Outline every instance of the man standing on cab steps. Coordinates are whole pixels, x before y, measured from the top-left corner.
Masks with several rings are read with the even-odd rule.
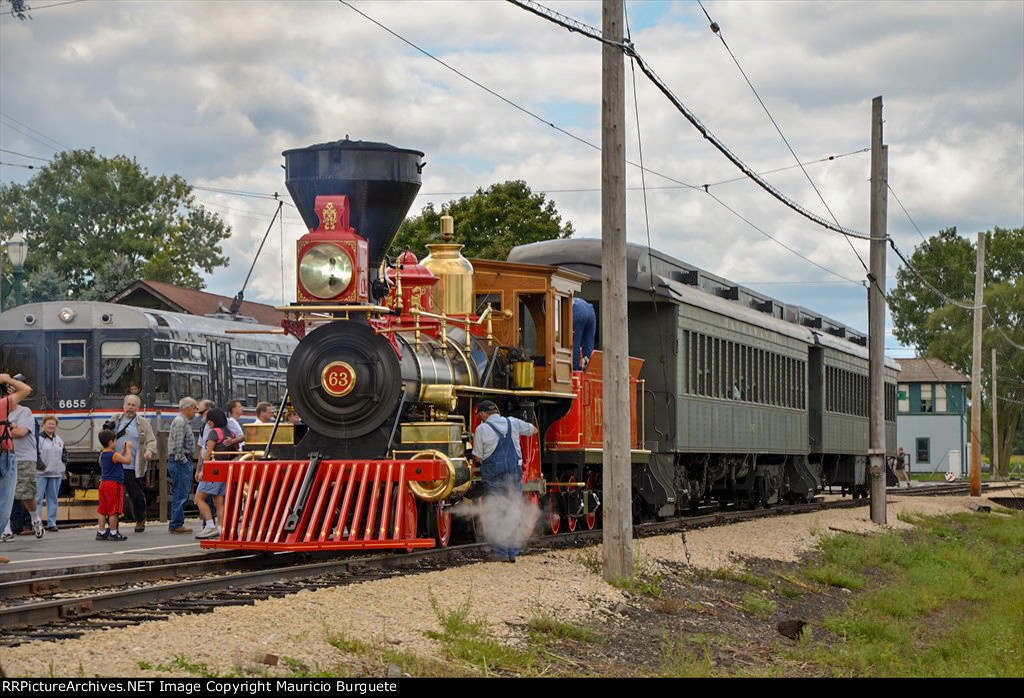
[[[473,459],[478,462],[484,486],[485,499],[494,496],[500,507],[509,510],[497,512],[502,525],[506,530],[484,530],[485,534],[491,542],[492,555],[497,559],[514,562],[520,550],[514,545],[520,534],[519,528],[521,524],[522,458],[520,437],[534,435],[538,429],[532,424],[514,417],[501,417],[495,402],[487,400],[478,404],[476,410],[481,420],[474,433],[473,450]]]

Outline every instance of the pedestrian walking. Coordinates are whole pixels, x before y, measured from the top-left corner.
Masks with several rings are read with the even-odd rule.
[[[217,524],[209,503],[211,497],[217,511],[222,512],[226,487],[226,482],[207,482],[202,479],[202,467],[195,475],[198,485],[195,501],[202,517],[203,528],[195,538],[202,539],[212,538],[220,535],[221,529]],[[219,409],[212,409],[207,414],[209,429],[204,451],[206,460],[229,460],[233,457],[231,453],[237,450],[238,437],[233,437],[228,429],[226,413]]]
[[[64,478],[68,456],[63,440],[56,432],[58,418],[54,415],[46,415],[42,422],[42,428],[37,437],[37,510],[42,518],[44,500],[46,505],[46,531],[57,532],[58,496],[61,482]]]
[[[192,397],[185,397],[179,401],[179,413],[172,422],[168,439],[168,474],[171,480],[171,513],[169,523],[169,532],[177,534],[191,533],[192,529],[184,526],[184,506],[188,499],[191,488],[193,475],[193,460],[196,449],[196,443],[189,424],[197,412],[197,403]]]

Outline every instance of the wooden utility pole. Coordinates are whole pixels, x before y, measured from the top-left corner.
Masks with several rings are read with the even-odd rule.
[[[624,56],[620,47],[604,43],[602,47],[602,275],[601,336],[603,348],[603,491],[605,496],[603,522],[603,571],[606,580],[620,580],[633,575],[630,428],[630,411],[626,285],[625,140]],[[623,38],[623,0],[603,0],[602,28],[604,39],[619,44]]]
[[[882,96],[872,100],[871,147],[870,220],[869,309],[869,372],[870,394],[869,447],[870,471],[870,515],[873,523],[885,525],[887,520],[885,466],[884,336],[885,315],[885,286],[887,219],[887,146],[883,145]]]
[[[999,460],[999,443],[997,413],[998,403],[997,394],[997,367],[996,350],[993,346],[991,353],[991,370],[992,374],[991,383],[992,417],[992,445],[990,475],[990,481],[995,481],[999,472],[998,468]]]
[[[982,325],[984,277],[985,233],[978,233],[974,311],[972,362],[971,448],[970,483],[970,496],[980,496],[980,479],[981,447],[980,439],[981,421],[981,379]]]

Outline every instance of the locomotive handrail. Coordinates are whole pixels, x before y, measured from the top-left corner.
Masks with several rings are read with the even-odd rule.
[[[287,334],[285,330],[280,328],[276,328],[274,329],[259,330],[245,329],[226,329],[225,334],[265,334],[282,335]]]
[[[368,304],[348,304],[328,305],[297,305],[279,306],[274,309],[287,313],[302,314],[308,312],[363,312],[393,314],[395,309],[384,306]]]

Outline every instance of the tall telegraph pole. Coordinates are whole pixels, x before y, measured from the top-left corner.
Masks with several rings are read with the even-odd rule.
[[[870,514],[872,522],[885,525],[886,521],[885,441],[884,349],[885,301],[884,297],[886,260],[887,208],[887,146],[883,145],[882,96],[872,100],[870,214],[870,228],[869,319],[869,373],[870,395],[869,450],[871,480]]]
[[[990,481],[994,481],[999,473],[999,443],[997,413],[998,404],[997,391],[997,365],[996,350],[993,346],[991,353],[991,371],[992,375],[991,382],[992,418],[992,445],[990,475]]]
[[[970,496],[980,496],[981,483],[980,478],[981,448],[980,438],[981,424],[981,378],[982,326],[985,249],[985,234],[978,232],[974,312],[972,359],[971,449],[970,482]]]
[[[627,328],[625,213],[624,55],[619,47],[605,43],[602,47],[602,278],[601,335],[604,354],[603,361],[603,489],[605,497],[603,521],[603,548],[604,578],[611,580],[633,576],[631,491],[630,408]],[[602,29],[604,38],[616,45],[623,40],[623,0],[603,0]]]

